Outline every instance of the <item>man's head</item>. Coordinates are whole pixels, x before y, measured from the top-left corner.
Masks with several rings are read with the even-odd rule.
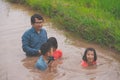
[[[42,28],[44,20],[42,16],[38,14],[35,14],[31,16],[31,23],[33,27],[34,27],[36,31],[38,31]]]

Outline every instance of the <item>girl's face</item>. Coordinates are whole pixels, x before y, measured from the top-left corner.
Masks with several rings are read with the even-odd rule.
[[[53,52],[56,51],[56,48],[53,48]]]
[[[86,55],[87,59],[88,64],[89,63],[92,63],[94,60],[94,52],[92,51],[88,51]]]

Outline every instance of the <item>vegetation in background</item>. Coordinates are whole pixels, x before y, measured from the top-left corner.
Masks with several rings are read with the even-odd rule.
[[[120,4],[120,0],[8,0],[10,1],[19,3],[23,3],[27,5],[28,5],[34,9],[39,10],[50,17],[51,19],[63,26],[62,27],[62,28],[72,32],[79,36],[81,39],[81,37],[89,41],[90,41],[101,44],[102,45],[109,46],[107,47],[113,48],[119,51],[120,51]]]

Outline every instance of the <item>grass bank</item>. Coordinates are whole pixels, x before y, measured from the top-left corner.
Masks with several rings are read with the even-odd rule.
[[[119,0],[7,0],[9,1],[23,4],[27,5],[36,10],[40,10],[43,13],[51,18],[54,22],[59,24],[61,25],[63,29],[70,31],[77,35],[79,35],[79,37],[89,41],[92,42],[99,43],[97,44],[108,46],[106,47],[112,48],[118,51],[120,51],[120,4],[119,6],[120,2]]]

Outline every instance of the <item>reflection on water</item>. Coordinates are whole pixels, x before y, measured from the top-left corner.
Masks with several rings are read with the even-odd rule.
[[[63,51],[63,64],[59,65],[57,69],[57,73],[52,72],[50,73],[46,71],[47,72],[41,72],[40,70],[36,69],[34,65],[38,58],[39,57],[26,57],[24,54],[24,53],[21,48],[21,36],[25,30],[31,26],[30,23],[30,15],[27,15],[31,13],[26,11],[28,10],[22,7],[22,9],[20,9],[21,7],[17,5],[11,6],[9,4],[2,1],[0,1],[0,11],[1,9],[0,15],[1,19],[0,20],[0,37],[1,35],[0,44],[1,42],[0,49],[1,49],[0,52],[0,80],[120,80],[120,65],[119,58],[117,59],[113,58],[109,53],[113,54],[115,53],[112,53],[108,50],[104,50],[93,44],[84,43],[84,42],[73,39],[70,39],[64,35],[64,31],[57,30],[55,27],[53,30],[52,24],[50,21],[46,22],[45,25],[44,25],[48,33],[48,37],[53,36],[57,38],[59,47],[57,47]],[[82,68],[80,64],[82,60],[83,53],[86,47],[93,47],[96,49],[98,57],[97,64],[97,66],[93,66],[88,68]],[[116,58],[119,55],[115,55]],[[74,41],[74,45],[72,45],[73,43]]]

